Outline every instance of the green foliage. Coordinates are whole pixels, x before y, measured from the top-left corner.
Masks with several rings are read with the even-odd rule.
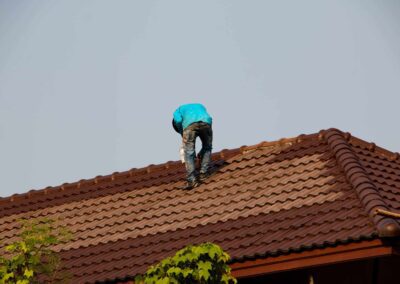
[[[41,279],[41,283],[45,282],[48,283],[65,282],[67,276],[59,274],[60,262],[59,256],[52,250],[52,246],[68,240],[71,236],[68,230],[63,227],[54,228],[54,221],[47,219],[36,219],[28,221],[21,221],[22,228],[19,236],[19,240],[12,243],[4,248],[5,252],[0,257],[0,284],[10,283],[17,284],[22,284],[39,283],[38,276],[41,275],[45,280]],[[55,280],[57,279],[65,279],[63,280]]]
[[[227,263],[230,257],[218,245],[210,243],[206,243],[195,246],[190,245],[178,251],[175,256],[166,258],[156,265],[150,267],[144,275],[136,276],[135,283],[154,284],[152,283],[161,284],[221,284],[219,283],[228,284],[237,283],[236,279],[230,274],[230,268]]]

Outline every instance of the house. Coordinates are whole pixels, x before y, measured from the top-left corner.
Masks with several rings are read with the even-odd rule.
[[[41,217],[59,218],[59,223],[68,227],[74,235],[72,241],[54,248],[60,252],[65,270],[73,275],[74,283],[130,283],[136,274],[145,272],[148,266],[174,253],[185,245],[210,241],[218,244],[230,254],[233,274],[242,283],[318,283],[378,284],[398,283],[396,270],[400,265],[400,259],[398,255],[400,228],[396,213],[400,211],[400,160],[398,155],[336,129],[329,129],[313,134],[227,150],[213,154],[212,162],[213,175],[202,185],[190,191],[181,190],[185,180],[185,168],[180,162],[169,162],[58,186],[11,196],[0,200],[0,240],[4,245],[14,241],[19,228],[18,219]]]

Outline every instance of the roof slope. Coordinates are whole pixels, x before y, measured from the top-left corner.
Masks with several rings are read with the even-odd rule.
[[[143,273],[148,266],[170,255],[187,244],[211,241],[221,245],[231,256],[233,262],[278,255],[295,251],[324,247],[367,239],[398,235],[400,231],[398,222],[386,216],[374,215],[375,209],[400,210],[400,166],[399,155],[385,150],[335,129],[329,129],[318,133],[274,142],[264,142],[254,146],[222,151],[213,155],[213,175],[201,186],[190,191],[180,189],[184,183],[185,171],[181,162],[170,162],[101,177],[0,199],[0,241],[6,244],[15,240],[19,225],[16,221],[21,218],[46,217],[57,218],[73,232],[74,237],[70,242],[59,247],[66,269],[72,273],[77,283],[91,283],[117,279],[126,279],[138,273]]]

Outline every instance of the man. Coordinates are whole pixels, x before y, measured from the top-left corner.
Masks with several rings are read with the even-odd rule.
[[[172,124],[176,132],[181,133],[184,152],[184,157],[187,174],[187,184],[186,189],[191,189],[199,185],[199,182],[207,178],[209,174],[208,169],[211,157],[212,143],[212,118],[207,112],[205,107],[200,104],[186,104],[181,106],[174,112]],[[195,141],[197,137],[200,137],[202,144],[202,148],[198,155],[200,159],[200,173],[198,178],[196,177],[195,168]]]

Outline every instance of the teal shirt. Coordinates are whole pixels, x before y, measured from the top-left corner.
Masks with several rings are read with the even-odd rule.
[[[203,105],[199,104],[186,104],[181,106],[175,111],[173,115],[173,119],[178,128],[183,130],[193,123],[198,122],[204,122],[209,124],[212,125],[212,119],[210,115],[208,114],[206,109]]]

